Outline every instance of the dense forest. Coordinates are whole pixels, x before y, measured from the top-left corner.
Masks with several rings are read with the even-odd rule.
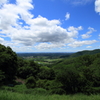
[[[81,51],[74,53],[71,55],[69,56],[72,57],[76,57],[84,55],[91,55],[95,54],[100,53],[100,49],[96,49],[94,50],[87,50]]]
[[[86,50],[84,55],[83,53],[84,51],[80,53],[76,53],[69,56],[66,58],[63,54],[64,58],[52,64],[48,67],[49,66],[44,66],[35,62],[34,60],[27,60],[21,57],[18,57],[16,53],[9,47],[5,47],[5,46],[0,44],[0,86],[2,90],[2,86],[13,86],[13,87],[17,85],[24,84],[28,89],[41,88],[46,90],[49,91],[50,94],[72,94],[77,93],[92,94],[96,94],[100,93],[100,53],[98,52],[93,53],[94,51],[91,54],[87,51]],[[16,80],[20,79],[24,81],[25,82],[20,82]],[[77,56],[75,55],[80,54]],[[95,50],[98,51],[100,50]],[[73,56],[74,55],[76,56]]]

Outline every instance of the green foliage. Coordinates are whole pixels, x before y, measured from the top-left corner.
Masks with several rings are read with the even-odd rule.
[[[32,76],[31,76],[28,78],[27,79],[25,84],[28,89],[33,88],[37,87],[36,86],[36,81],[34,77]]]
[[[0,100],[100,100],[100,95],[91,95],[89,96],[81,94],[69,95],[48,95],[34,94],[36,95],[30,94],[22,94],[14,92],[6,91],[0,91]]]
[[[21,78],[26,79],[34,74],[34,71],[32,67],[31,67],[25,66],[27,67],[20,67],[18,70],[17,76]]]
[[[86,51],[76,53],[76,55],[77,57],[70,58],[54,61],[50,59],[47,60],[52,63],[54,64],[49,64],[49,67],[45,66],[41,66],[35,62],[34,61],[33,59],[29,60],[24,59],[22,58],[18,58],[15,52],[14,53],[10,47],[6,47],[0,44],[0,86],[5,85],[14,85],[15,77],[18,77],[26,80],[26,84],[25,82],[26,87],[24,89],[18,88],[17,84],[14,88],[10,87],[9,86],[8,90],[11,89],[12,91],[12,92],[17,90],[18,91],[16,92],[25,91],[23,92],[27,94],[31,93],[35,93],[35,90],[41,94],[46,92],[49,91],[50,94],[73,94],[79,92],[87,94],[95,94],[100,93],[100,54],[94,54],[96,53],[100,51],[100,50],[94,50],[89,56],[90,52]],[[82,55],[84,54],[89,54],[87,55]],[[35,89],[36,87],[39,89]],[[56,62],[55,64],[53,63]],[[41,56],[40,58],[42,58]],[[46,58],[48,58],[47,56]],[[93,54],[95,55],[92,55]],[[80,56],[81,55],[83,56]],[[17,89],[16,88],[17,86]],[[34,92],[33,90],[34,89]]]
[[[62,89],[62,85],[63,86],[61,83],[54,80],[38,80],[37,83],[37,87],[39,88],[43,88],[49,91],[50,94],[65,94],[66,93],[65,90]]]
[[[0,86],[4,85],[3,84],[3,79],[5,78],[4,74],[5,73],[0,70]]]
[[[66,92],[63,88],[62,89],[63,85],[61,82],[54,80],[50,81],[47,81],[45,84],[45,88],[50,91],[48,92],[51,94],[58,94],[63,95],[61,94],[66,94]]]
[[[93,55],[99,53],[100,53],[100,49],[96,49],[94,50],[90,50],[92,51],[86,50],[77,52],[71,55],[70,57],[78,57],[84,55]]]
[[[67,93],[76,93],[77,92],[78,82],[79,75],[77,71],[74,66],[69,66],[65,67],[61,67],[63,68],[57,73],[56,80],[57,80],[63,84],[63,88],[66,92]]]
[[[40,88],[32,88],[28,89],[25,85],[25,84],[21,85],[16,85],[13,87],[4,86],[3,85],[2,90],[5,90],[9,92],[9,91],[18,93],[28,95],[26,94],[39,95],[49,95],[50,94],[46,89]]]
[[[52,94],[57,94],[62,95],[66,94],[66,91],[65,90],[61,88],[56,88],[58,89],[51,89],[49,93]]]
[[[24,66],[28,64],[28,62],[27,62],[22,58],[18,57],[17,59],[18,67],[19,68]]]
[[[62,88],[63,86],[64,85],[60,82],[55,80],[51,80],[53,81],[48,81],[47,80],[46,85],[49,90]]]
[[[38,77],[41,79],[53,80],[55,78],[55,74],[53,69],[43,66],[40,68],[40,72],[38,73]]]
[[[26,89],[27,90],[26,86],[22,84],[23,85],[15,85],[14,87],[4,86],[0,89],[5,90],[7,90],[8,91],[21,93],[25,93]]]
[[[88,94],[95,93],[95,89],[92,87],[98,87],[99,89],[100,85],[100,54],[96,54],[94,55],[84,55],[79,57],[67,59],[63,60],[56,64],[52,67],[54,69],[56,76],[56,78],[55,79],[63,84],[62,90],[63,88],[66,92],[67,93],[75,93],[80,92]],[[100,93],[99,91],[98,89],[98,93]]]
[[[6,47],[0,44],[0,70],[4,73],[1,75],[4,75],[2,76],[6,78],[2,79],[3,84],[7,84],[12,83],[15,78],[16,73],[17,69],[17,56],[15,52],[14,53],[10,47]]]
[[[20,58],[19,58],[18,62],[19,68],[18,66],[17,77],[19,77],[25,79],[31,76],[35,76],[33,77],[37,78],[37,74],[38,74],[40,70],[40,66],[37,64],[32,60],[27,61],[22,59]],[[21,61],[19,60],[21,59]]]
[[[46,89],[46,84],[47,80],[43,80],[39,79],[36,83],[36,87],[38,88],[42,88]]]
[[[36,79],[38,73],[40,72],[40,66],[32,60],[29,61],[29,66],[33,68],[33,75]]]
[[[46,89],[40,88],[35,88],[33,89],[29,89],[26,91],[24,92],[27,94],[31,94],[38,95],[36,94],[41,95],[48,95],[49,93]]]

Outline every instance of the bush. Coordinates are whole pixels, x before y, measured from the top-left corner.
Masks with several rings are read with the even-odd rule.
[[[45,89],[46,88],[45,84],[46,86],[47,80],[43,80],[39,79],[36,84],[37,88],[44,88]]]
[[[33,93],[31,94],[38,95],[36,94],[41,95],[47,95],[48,93],[48,91],[42,88],[34,88],[33,91]]]
[[[56,88],[58,89],[52,89],[50,90],[50,94],[57,94],[61,95],[66,94],[66,91],[61,88]]]
[[[3,84],[2,80],[6,77],[3,75],[5,73],[0,70],[0,88]]]
[[[36,82],[34,77],[32,76],[31,76],[28,78],[27,79],[25,84],[28,89],[31,88],[35,88],[36,86]]]
[[[95,94],[99,94],[100,92],[100,87],[93,87],[86,89],[87,90],[83,93],[87,95]]]

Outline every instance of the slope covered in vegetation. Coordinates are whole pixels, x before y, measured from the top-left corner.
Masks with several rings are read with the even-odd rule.
[[[10,89],[7,90],[9,90],[17,92],[15,88],[14,87],[20,83],[16,82],[16,79],[21,79],[25,82],[19,84],[23,84],[26,85],[27,89],[29,89],[30,92],[32,90],[30,89],[41,88],[42,88],[43,91],[48,91],[50,95],[51,94],[72,94],[76,93],[95,94],[100,93],[100,53],[99,53],[92,55],[84,55],[77,57],[73,57],[64,59],[59,61],[54,64],[52,64],[48,67],[49,66],[44,66],[40,64],[35,63],[33,59],[29,60],[17,57],[16,53],[12,51],[13,50],[9,47],[6,47],[2,45],[0,45],[0,84],[1,86],[6,85],[8,85],[6,86],[13,84],[11,85],[15,86]]]
[[[71,55],[69,56],[72,57],[76,57],[84,55],[91,55],[95,54],[100,53],[100,49],[96,49],[94,50],[87,50],[81,51],[74,53]]]
[[[0,84],[2,85],[3,84],[4,85],[13,83],[13,82],[15,79],[16,74],[17,70],[17,56],[15,52],[14,53],[10,47],[6,47],[0,44]]]
[[[64,60],[54,65],[53,68],[55,72],[56,76],[56,80],[62,83],[62,87],[66,92],[67,93],[75,93],[79,92],[86,93],[95,93],[100,92],[100,86],[99,88],[100,84],[100,52],[99,54],[91,55],[85,55],[73,58],[67,59]]]

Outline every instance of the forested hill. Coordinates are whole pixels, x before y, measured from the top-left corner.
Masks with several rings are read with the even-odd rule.
[[[95,54],[100,53],[100,49],[96,49],[94,50],[90,50],[92,51],[88,50],[80,51],[72,54],[70,57],[77,57],[83,55],[91,55]]]
[[[14,53],[10,47],[6,47],[0,44],[0,88],[6,85],[7,86],[11,85],[14,86],[22,84],[26,86],[24,87],[27,87],[27,89],[31,89],[30,92],[33,89],[38,88],[44,89],[46,91],[51,94],[72,94],[76,93],[95,94],[99,93],[100,95],[100,53],[98,53],[100,50],[94,50],[90,52],[92,53],[87,53],[84,51],[81,53],[85,54],[91,54],[96,53],[98,54],[90,55],[83,55],[78,57],[74,57],[66,58],[59,60],[59,61],[52,64],[51,63],[49,67],[41,64],[36,63],[33,59],[29,60],[18,57],[15,52]],[[24,81],[24,82],[19,84],[19,79],[25,80]],[[21,87],[20,91],[22,89]],[[27,93],[29,92],[24,92]],[[13,91],[12,89],[11,91]],[[22,93],[24,93],[23,91]],[[84,52],[86,53],[83,53]],[[26,84],[23,84],[24,83]],[[14,91],[15,93],[15,90]]]
[[[73,93],[80,92],[93,94],[91,93],[97,93],[99,92],[100,94],[100,53],[92,55],[84,55],[77,57],[73,57],[68,59],[64,59],[61,61],[53,65],[52,67],[56,74],[56,79],[63,84],[63,89],[68,93]]]

